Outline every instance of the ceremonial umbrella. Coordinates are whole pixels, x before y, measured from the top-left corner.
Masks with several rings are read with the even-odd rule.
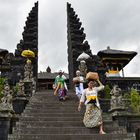
[[[23,50],[21,54],[23,57],[30,58],[35,57],[35,53],[32,51],[28,49],[29,50]]]

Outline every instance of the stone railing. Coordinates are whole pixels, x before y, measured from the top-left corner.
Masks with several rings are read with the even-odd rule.
[[[36,90],[35,83],[35,81],[27,81],[29,82],[20,81],[19,85],[19,89],[17,93],[12,96],[12,91],[11,93],[10,86],[8,84],[4,85],[4,90],[2,91],[4,96],[1,98],[0,103],[0,136],[0,140],[8,140],[8,134],[12,134],[13,127],[16,126],[16,122],[17,122],[21,114],[24,110],[26,106],[26,105],[30,99],[33,93],[34,94]]]

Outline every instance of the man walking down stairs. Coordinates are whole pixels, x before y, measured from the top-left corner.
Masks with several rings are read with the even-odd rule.
[[[90,129],[86,128],[83,124],[83,118],[84,108],[81,112],[77,112],[78,102],[76,95],[72,92],[74,91],[69,91],[69,100],[63,101],[59,101],[58,98],[53,95],[53,91],[51,91],[45,90],[47,91],[38,92],[33,95],[30,100],[24,111],[20,117],[18,122],[17,122],[16,126],[13,130],[13,135],[12,133],[10,137],[9,135],[9,140],[136,140],[134,134],[132,133],[127,133],[126,129],[122,127],[118,126],[118,124],[112,120],[110,115],[106,113],[103,113],[104,128],[107,134],[101,135],[98,132],[99,128]]]

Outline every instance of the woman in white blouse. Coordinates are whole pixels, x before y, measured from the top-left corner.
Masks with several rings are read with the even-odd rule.
[[[103,130],[102,113],[101,111],[99,102],[98,97],[98,91],[100,91],[104,89],[104,86],[99,80],[98,78],[97,81],[93,80],[88,80],[88,88],[86,88],[83,92],[79,103],[78,110],[79,112],[81,109],[81,107],[84,102],[86,106],[86,111],[84,117],[83,122],[86,127],[91,128],[99,126],[99,133],[101,134],[105,134],[104,130]],[[97,82],[100,85],[98,86],[97,87]]]

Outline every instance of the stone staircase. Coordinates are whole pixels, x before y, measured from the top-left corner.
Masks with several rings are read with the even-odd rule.
[[[89,129],[90,128],[85,128],[82,121],[85,109],[84,105],[83,108],[81,112],[78,112],[77,109],[78,105],[78,101],[76,97],[73,92],[69,91],[68,95],[69,99],[65,101],[58,101],[57,97],[53,96],[53,91],[41,91],[43,92],[38,92],[36,93],[31,97],[30,101],[26,107],[26,108],[22,114],[19,119],[19,122],[17,122],[16,126],[13,130],[13,134],[9,135],[9,140],[135,140],[135,135],[132,133],[127,133],[125,128],[119,126],[116,122],[112,121],[112,119],[110,115],[106,113],[103,113],[104,127],[104,128],[107,133],[108,134],[102,135],[98,135],[99,128]]]

